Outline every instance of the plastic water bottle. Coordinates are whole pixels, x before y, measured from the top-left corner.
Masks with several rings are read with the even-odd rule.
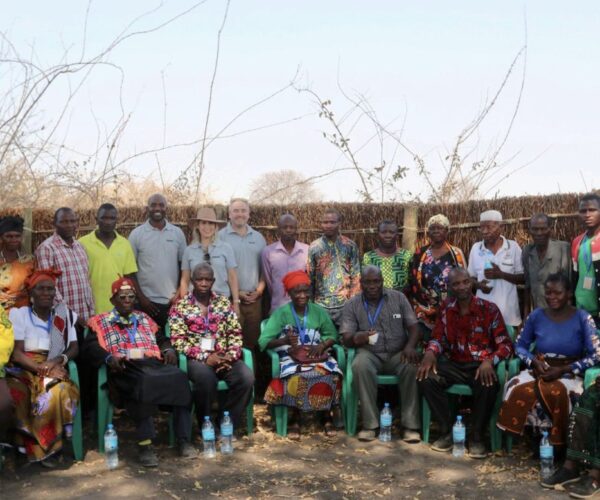
[[[109,470],[117,469],[119,459],[118,458],[118,437],[116,432],[112,423],[107,425],[108,426],[106,431],[104,435],[105,457],[106,465]]]
[[[465,453],[465,446],[466,430],[464,425],[462,422],[462,416],[458,415],[456,422],[453,427],[452,431],[453,443],[452,455],[455,457],[463,457]]]
[[[490,259],[486,259],[484,263],[484,270],[488,270],[493,268],[492,263]]]
[[[380,425],[379,440],[383,442],[391,442],[392,413],[388,403],[386,402],[380,414]]]
[[[552,475],[554,471],[553,462],[553,447],[550,443],[548,439],[548,432],[543,430],[539,453],[540,457],[540,476],[542,480],[546,480]]]
[[[215,432],[209,416],[205,416],[202,428],[203,450],[203,454],[205,458],[213,458],[216,456],[215,439]]]
[[[224,411],[223,416],[220,427],[221,431],[221,454],[233,454],[233,444],[232,440],[233,436],[233,424],[228,411]]]

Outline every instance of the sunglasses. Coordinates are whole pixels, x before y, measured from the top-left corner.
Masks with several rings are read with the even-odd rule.
[[[135,300],[136,296],[134,293],[129,293],[125,294],[119,294],[117,295],[120,300],[125,300],[127,299],[131,300]]]

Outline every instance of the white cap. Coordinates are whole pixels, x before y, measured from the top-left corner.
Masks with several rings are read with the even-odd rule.
[[[490,221],[497,222],[502,222],[503,220],[501,212],[500,212],[496,210],[487,210],[489,211],[485,211],[480,214],[480,222]]]

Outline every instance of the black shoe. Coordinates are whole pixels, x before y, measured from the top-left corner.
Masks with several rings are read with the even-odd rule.
[[[600,482],[589,475],[585,476],[582,480],[574,484],[568,488],[569,495],[574,498],[600,498]]]
[[[57,468],[60,464],[59,458],[56,453],[40,461],[40,463],[43,467],[51,469]]]
[[[185,458],[194,458],[198,456],[198,451],[189,441],[183,440],[178,443],[178,452],[180,457]]]
[[[469,443],[469,452],[468,456],[471,458],[481,459],[487,457],[487,453],[485,445],[480,441],[476,441]]]
[[[442,452],[446,452],[451,450],[453,445],[453,441],[451,432],[441,436],[431,445],[431,449],[435,451]]]
[[[158,458],[154,449],[152,445],[138,445],[138,460],[141,465],[145,467],[158,467]]]
[[[576,469],[567,469],[562,467],[557,470],[548,478],[540,480],[540,485],[545,488],[553,489],[555,486],[560,485],[562,486],[579,481],[581,479],[579,473]]]

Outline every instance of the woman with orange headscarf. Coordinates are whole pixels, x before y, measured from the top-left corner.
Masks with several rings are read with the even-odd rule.
[[[336,433],[329,416],[330,411],[339,406],[342,374],[335,359],[327,352],[337,342],[338,334],[326,310],[313,302],[309,302],[310,292],[310,280],[306,272],[298,270],[288,273],[282,280],[286,291],[291,298],[291,302],[276,309],[264,328],[259,339],[260,350],[273,349],[278,353],[280,360],[280,377],[271,381],[265,394],[266,403],[274,405],[283,405],[293,408],[289,438],[299,438],[300,428],[300,412],[317,411],[325,412],[325,433],[330,436]]]
[[[11,359],[13,365],[7,369],[7,381],[15,407],[16,427],[15,443],[19,451],[25,454],[30,462],[38,462],[47,467],[54,467],[59,464],[57,455],[62,449],[64,439],[71,439],[73,421],[79,400],[79,388],[69,379],[66,364],[78,355],[78,348],[75,329],[76,315],[63,304],[53,305],[56,292],[55,283],[61,271],[49,270],[36,270],[26,282],[32,305],[10,309],[9,318],[13,326],[15,343]]]

